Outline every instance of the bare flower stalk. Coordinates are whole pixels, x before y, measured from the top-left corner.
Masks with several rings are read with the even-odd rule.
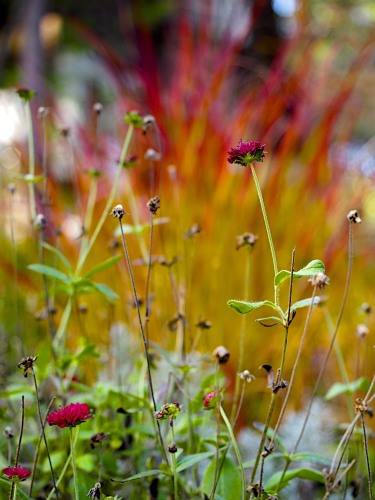
[[[149,246],[149,254],[148,258],[147,277],[146,281],[145,304],[145,328],[147,343],[149,339],[148,326],[150,314],[150,288],[151,274],[152,260],[153,238],[153,231],[154,227],[153,220],[153,216],[150,211],[150,223]]]
[[[19,458],[22,440],[24,427],[25,409],[24,401],[24,397],[22,394],[21,401],[21,420],[19,437],[16,452],[14,464],[14,467],[17,467],[19,462]],[[15,488],[15,484],[16,484],[13,480],[12,483],[9,498],[10,500],[14,498]]]
[[[145,334],[142,320],[141,315],[139,302],[133,273],[131,263],[127,246],[124,233],[122,222],[122,217],[118,216],[119,220],[121,232],[123,246],[124,250],[129,274],[131,282],[134,300],[136,306],[140,331],[143,344],[147,367],[149,388],[154,410],[155,413],[157,409],[154,391],[152,379],[151,368],[151,364],[148,349],[148,343]],[[164,447],[163,440],[160,427],[158,420],[157,423],[158,433],[160,445],[166,462],[168,465],[168,459]]]
[[[215,410],[216,416],[216,436],[217,440],[215,454],[215,461],[214,472],[213,485],[212,490],[210,496],[210,500],[214,500],[215,494],[219,479],[219,463],[220,431],[220,398],[219,373],[219,362],[216,360],[215,369],[216,387],[215,392],[216,390],[216,406]]]
[[[27,129],[28,139],[29,161],[29,172],[30,180],[28,183],[29,191],[30,205],[31,221],[34,222],[36,215],[36,209],[35,190],[34,186],[35,166],[34,144],[33,129],[31,113],[30,104],[28,100],[25,100],[25,109]]]

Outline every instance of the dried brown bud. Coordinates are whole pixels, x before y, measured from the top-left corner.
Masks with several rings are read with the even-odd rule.
[[[230,352],[223,346],[219,346],[213,351],[212,356],[217,360],[219,364],[226,364],[228,361],[230,356]]]
[[[9,439],[12,439],[14,437],[14,433],[13,429],[9,426],[7,426],[6,428],[5,426],[4,432],[4,436]]]
[[[24,377],[25,377],[29,376],[27,375],[33,372],[33,368],[34,364],[37,359],[37,356],[31,357],[33,356],[29,356],[21,359],[17,366],[19,368],[23,367],[23,371]]]
[[[88,308],[87,304],[83,303],[82,302],[79,306],[79,312],[82,314],[87,314],[88,310]]]
[[[62,137],[66,138],[69,137],[70,133],[70,129],[67,127],[63,127],[65,128],[62,128],[60,132]]]
[[[96,444],[100,444],[103,440],[107,438],[108,434],[109,433],[100,432],[102,433],[98,433],[91,436],[90,441],[90,445],[92,449],[94,449]]]
[[[237,237],[237,241],[236,250],[238,250],[242,247],[248,247],[252,250],[253,250],[258,239],[258,237],[251,233],[244,233],[244,234]]]
[[[356,398],[355,401],[355,412],[358,413],[362,413],[362,414],[366,413],[370,415],[370,417],[373,417],[374,411],[375,410],[371,407],[369,407],[367,403],[360,398]]]
[[[152,198],[147,202],[147,206],[152,214],[155,215],[160,207],[160,200],[159,196],[157,196]]]
[[[173,443],[168,446],[168,451],[173,454],[177,452],[177,447],[175,443]]]
[[[357,210],[352,210],[347,214],[347,218],[349,222],[357,223],[361,223],[362,221]]]
[[[207,320],[199,319],[199,320],[196,324],[197,327],[203,330],[206,330],[211,328],[212,327],[212,323]]]
[[[321,272],[308,279],[308,282],[311,282],[312,286],[316,287],[319,289],[323,289],[327,286],[329,285],[330,279],[323,273]]]
[[[94,500],[100,500],[101,495],[100,491],[101,487],[101,483],[97,482],[93,488],[91,488],[87,494],[87,498],[88,497]]]
[[[149,114],[147,115],[145,115],[142,120],[142,126],[143,134],[146,134],[147,132],[148,131],[155,127],[156,123],[155,117]]]
[[[363,303],[361,307],[362,312],[366,314],[371,314],[372,310],[372,306],[368,303]]]
[[[114,218],[118,218],[121,220],[124,215],[127,215],[127,212],[126,212],[121,204],[119,204],[115,206],[110,213],[111,216],[112,214]]]
[[[34,220],[34,227],[40,230],[44,230],[45,229],[47,225],[47,221],[45,216],[43,214],[39,213],[40,214],[37,214]]]

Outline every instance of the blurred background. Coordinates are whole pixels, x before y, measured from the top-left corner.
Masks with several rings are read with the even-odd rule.
[[[292,250],[296,246],[296,269],[313,259],[323,259],[331,284],[325,291],[326,305],[315,309],[291,406],[300,407],[314,382],[331,335],[327,322],[327,310],[335,323],[340,308],[347,271],[348,210],[358,209],[364,222],[354,227],[354,265],[349,299],[338,338],[351,380],[361,375],[373,376],[373,314],[364,312],[363,303],[374,304],[375,255],[375,140],[374,135],[375,43],[375,4],[370,0],[179,0],[110,0],[104,1],[0,0],[0,62],[1,268],[1,371],[3,384],[21,356],[20,339],[33,354],[40,354],[49,339],[40,277],[26,268],[39,258],[28,213],[27,184],[18,177],[28,171],[27,133],[23,104],[14,90],[28,87],[38,92],[32,103],[37,174],[48,168],[48,203],[41,195],[41,185],[36,184],[38,209],[47,215],[47,241],[60,249],[75,268],[91,184],[90,169],[100,172],[93,222],[98,220],[105,205],[126,130],[123,118],[129,109],[153,115],[158,126],[146,134],[137,129],[131,148],[134,166],[126,171],[116,200],[130,213],[126,224],[148,224],[147,200],[152,196],[161,195],[160,223],[155,229],[153,254],[177,262],[171,267],[154,263],[151,286],[153,302],[149,328],[150,339],[167,349],[180,348],[178,333],[182,320],[186,326],[186,350],[196,347],[207,354],[222,343],[231,351],[231,361],[226,368],[229,391],[233,390],[243,318],[225,305],[230,298],[258,300],[273,299],[273,268],[261,214],[250,171],[227,163],[227,151],[241,140],[259,140],[266,145],[267,156],[257,168],[268,212],[280,269],[289,269]],[[123,324],[137,337],[137,325],[125,263],[101,274],[101,281],[111,286],[122,298],[112,304],[93,294],[78,298],[69,327],[69,342],[73,350],[81,337],[95,344],[101,356],[97,362],[104,371],[111,362],[114,325]],[[244,366],[257,376],[246,409],[248,416],[261,418],[268,395],[265,376],[257,369],[263,363],[279,366],[283,335],[281,327],[265,328],[253,320],[264,312],[246,317]],[[141,260],[147,257],[148,227],[137,235],[129,234],[128,240],[140,297],[144,297],[147,269]],[[88,268],[117,253],[116,220],[108,219],[89,259]],[[285,377],[289,376],[307,312],[301,309],[292,325]],[[251,256],[245,248],[236,249],[238,235],[250,232],[259,238]],[[340,376],[333,355],[321,388],[322,395]],[[297,281],[294,291],[295,301],[310,296],[313,288],[304,280]],[[57,291],[53,295],[56,326],[67,299]],[[245,297],[245,271],[248,259],[250,264],[249,297]],[[208,320],[213,326],[199,333],[198,320]],[[357,336],[358,324],[366,324],[369,335]],[[160,159],[144,157],[149,147],[155,150]],[[93,110],[95,102],[104,105],[99,119]],[[47,107],[50,113],[41,121],[38,108]],[[287,306],[287,285],[280,300]],[[136,200],[130,207],[129,184]],[[15,183],[15,192],[11,194],[8,183]],[[90,372],[79,375],[90,380]]]

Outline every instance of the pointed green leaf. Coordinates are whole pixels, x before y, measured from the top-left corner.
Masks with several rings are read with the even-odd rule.
[[[59,271],[52,267],[46,265],[40,264],[32,264],[28,266],[28,269],[52,278],[56,279],[65,283],[69,283],[71,280],[69,276]]]
[[[200,453],[195,454],[186,456],[181,459],[177,461],[177,469],[176,467],[177,472],[180,472],[189,468],[203,460],[212,456],[216,453],[216,450],[211,450],[211,451]]]
[[[160,470],[151,470],[147,471],[144,471],[129,477],[123,480],[117,479],[111,479],[112,482],[120,483],[124,483],[133,481],[139,479],[161,475],[163,472]]]
[[[370,382],[364,376],[352,382],[347,384],[341,383],[337,383],[333,384],[326,394],[325,399],[328,400],[332,399],[342,394],[352,394],[360,390],[366,390],[370,387]]]
[[[320,483],[325,484],[325,480],[322,472],[313,469],[305,468],[298,468],[300,469],[288,470],[285,474],[279,489],[278,487],[283,471],[279,471],[272,475],[268,480],[265,485],[266,491],[279,491],[287,486],[292,479],[297,478],[304,479]]]
[[[100,272],[112,266],[118,262],[122,258],[121,255],[116,255],[104,261],[93,268],[85,274],[85,278],[88,278],[99,272]]]
[[[295,310],[301,308],[308,307],[310,306],[312,301],[312,297],[305,299],[296,302],[291,306],[291,310]],[[314,299],[314,305],[317,305],[320,301],[320,297],[316,296]]]
[[[227,500],[237,500],[244,497],[241,493],[241,479],[237,468],[231,460],[227,457],[226,457],[222,466],[221,473],[216,490],[217,495],[221,496]],[[206,495],[210,496],[214,480],[215,470],[215,460],[212,460],[204,474],[202,485],[202,490]],[[215,497],[216,500],[216,493]]]
[[[45,242],[42,242],[42,246],[46,249],[48,250],[52,253],[58,258],[60,259],[60,260],[68,270],[72,272],[72,268],[69,262],[65,256],[57,249],[51,245]]]
[[[118,299],[119,297],[111,288],[104,284],[94,283],[92,283],[92,287],[99,292],[105,296],[109,302],[111,302]]]
[[[319,260],[313,260],[305,266],[299,270],[293,273],[293,279],[298,279],[303,277],[314,276],[319,273],[325,273],[325,267],[323,262]],[[283,282],[290,278],[291,272],[286,270],[281,270],[275,277],[274,283],[276,287],[280,287]]]
[[[227,303],[228,306],[232,308],[238,312],[242,314],[246,314],[253,311],[254,310],[263,306],[267,306],[273,308],[274,310],[278,310],[277,306],[272,302],[268,300],[255,302],[250,302],[238,300],[229,300]]]
[[[310,462],[328,466],[331,465],[331,459],[317,453],[307,452],[303,452],[290,456],[290,460],[293,461],[308,461]]]
[[[282,324],[282,321],[280,317],[272,316],[268,317],[258,318],[254,321],[261,323],[265,321],[269,321],[274,323],[278,323]],[[268,326],[273,326],[271,325],[265,325]]]

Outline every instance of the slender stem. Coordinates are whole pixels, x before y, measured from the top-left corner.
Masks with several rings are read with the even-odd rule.
[[[35,173],[34,143],[33,129],[30,106],[29,101],[25,101],[25,109],[27,129],[28,139],[29,161],[29,174],[31,178],[28,184],[29,188],[30,206],[31,216],[31,220],[34,221],[36,216],[36,206],[34,184],[33,180]]]
[[[75,500],[79,500],[79,493],[78,482],[77,471],[75,455],[75,443],[73,439],[73,428],[69,426],[70,438],[70,443],[72,460],[73,476],[74,487],[75,495]]]
[[[68,468],[72,459],[72,453],[71,451],[67,459],[60,475],[56,483],[57,488],[60,484],[65,475]],[[50,500],[55,490],[55,488],[52,488],[52,489],[48,495],[46,500]]]
[[[12,499],[15,500],[17,499],[17,490],[18,484],[15,482],[13,482],[14,486],[13,491]]]
[[[24,397],[22,394],[21,401],[21,419],[20,432],[16,452],[14,464],[14,468],[18,466],[20,452],[23,434],[24,426],[24,416],[25,410],[24,401]],[[12,483],[9,499],[15,498],[14,495],[14,491],[17,487],[17,485],[13,480]]]
[[[361,419],[363,435],[363,442],[365,455],[365,459],[367,471],[368,478],[369,500],[373,500],[373,495],[372,490],[373,492],[372,483],[372,478],[370,462],[368,448],[368,442],[365,423],[364,414],[362,411],[361,415]]]
[[[153,216],[150,211],[150,229],[149,250],[147,274],[146,286],[145,301],[145,321],[146,337],[147,341],[149,340],[148,329],[148,325],[150,313],[150,294],[149,294],[151,274],[152,260],[153,235],[153,227],[154,229],[153,221]]]
[[[68,300],[60,320],[59,326],[56,332],[56,334],[53,343],[53,348],[57,351],[60,344],[63,340],[66,335],[66,332],[70,318],[72,309],[73,301],[71,295],[68,299]]]
[[[219,363],[217,362],[215,366],[216,389],[216,399],[217,397],[216,406],[216,434],[217,440],[215,456],[215,463],[214,474],[213,485],[210,497],[210,500],[214,500],[216,490],[219,479],[219,473],[218,475],[219,469],[219,448],[220,426],[220,398],[219,375]]]
[[[258,196],[263,216],[264,221],[269,243],[273,263],[274,271],[274,275],[276,276],[278,272],[278,268],[274,246],[271,233],[267,215],[260,186],[253,163],[250,166],[254,181]],[[275,296],[275,304],[278,304],[278,295],[277,288],[276,285],[274,290]]]
[[[220,403],[219,409],[220,407],[220,414],[223,419],[226,426],[231,439],[232,443],[237,459],[240,470],[241,482],[241,500],[245,499],[244,498],[245,488],[245,474],[242,459],[238,447],[229,419],[226,415],[224,410]]]
[[[57,397],[53,397],[50,402],[47,408],[44,419],[43,418],[42,426],[43,432],[40,434],[37,447],[35,452],[33,465],[29,493],[29,497],[32,498],[32,494],[35,477],[35,473],[37,465],[40,448],[42,439],[43,439],[43,434],[46,423],[46,420],[52,406],[56,398]],[[57,483],[54,483],[54,490],[57,490]],[[56,492],[56,497],[58,497],[58,492]]]
[[[33,368],[32,367],[32,372],[34,384],[36,395],[37,406],[38,414],[41,426],[41,430],[45,446],[47,456],[49,464],[52,477],[53,484],[55,489],[56,497],[57,498],[59,498],[58,492],[57,490],[55,477],[54,470],[52,464],[45,432],[45,423],[43,420],[41,412],[39,399],[37,382],[35,373]]]
[[[178,476],[176,464],[176,458],[175,453],[172,453],[172,472],[173,476],[174,492],[174,500],[179,500],[178,485]],[[171,425],[172,443],[175,444],[175,440],[174,431],[173,421],[172,420]]]
[[[146,361],[147,365],[148,379],[149,387],[153,405],[154,411],[157,409],[154,391],[152,379],[151,368],[151,364],[148,349],[148,343],[145,334],[142,320],[141,315],[139,302],[133,273],[130,259],[125,237],[121,218],[119,218],[122,240],[124,250],[133,293],[134,301],[136,305],[137,313],[141,336],[143,344]],[[157,420],[157,425],[158,429],[159,439],[162,451],[167,464],[168,460],[164,447],[159,423]]]
[[[242,372],[243,368],[244,349],[245,339],[246,326],[247,320],[248,315],[244,314],[241,320],[241,331],[239,348],[238,367],[238,374]],[[241,380],[237,375],[235,385],[234,399],[231,414],[231,421],[234,428],[235,422],[237,420],[238,414],[240,392]],[[248,300],[249,298],[250,265],[250,260],[251,251],[249,246],[247,253],[245,276],[245,281],[244,300]]]
[[[76,271],[76,275],[79,275],[88,256],[102,228],[107,217],[114,200],[125,160],[129,149],[130,143],[134,128],[131,124],[129,127],[124,142],[120,157],[119,163],[113,183],[111,191],[101,217],[96,227],[92,236],[84,249],[81,246],[81,252],[79,257]]]

